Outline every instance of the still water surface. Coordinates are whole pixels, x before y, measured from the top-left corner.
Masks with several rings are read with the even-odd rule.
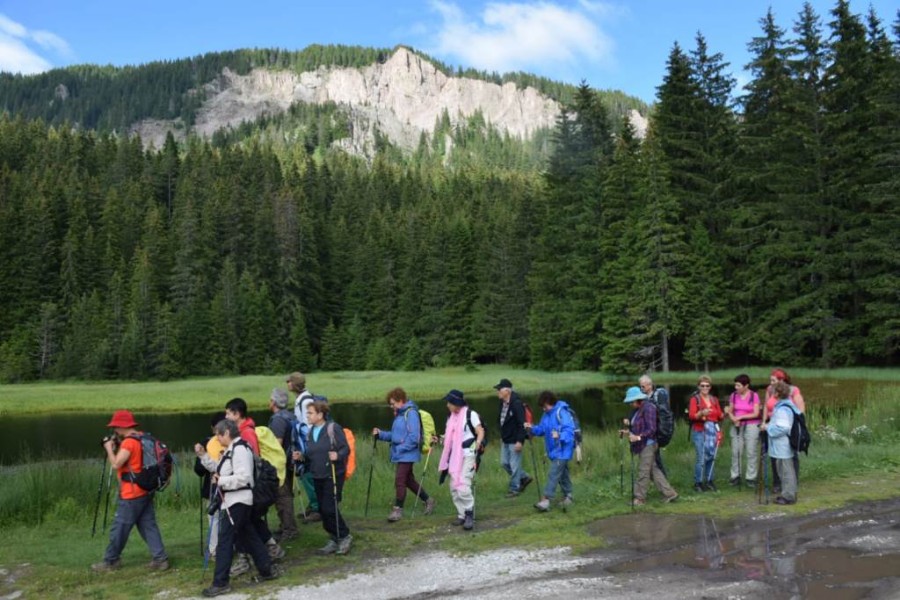
[[[107,432],[105,425],[110,417],[110,413],[77,413],[13,416],[0,420],[0,465],[10,465],[37,460],[85,458],[103,456],[99,441]],[[629,411],[622,401],[628,382],[587,389],[562,396],[576,410],[584,430],[614,428]],[[156,435],[177,451],[187,451],[197,442],[209,435],[209,413],[146,414],[136,413],[142,429]],[[354,403],[332,402],[332,414],[336,421],[358,433],[368,433],[374,427],[389,428],[393,416],[385,403]],[[856,381],[832,382],[812,382],[802,388],[809,404],[855,405],[859,402],[864,383]],[[497,436],[499,401],[495,395],[483,396],[467,396],[471,406],[485,418],[490,434]],[[675,416],[683,416],[688,399],[695,389],[694,385],[670,385],[669,389]],[[447,410],[441,399],[416,399],[417,404],[434,415],[438,431],[443,431]],[[250,411],[257,425],[266,425],[272,413],[264,410]],[[723,383],[716,386],[715,392],[723,401],[732,391],[731,384]],[[539,415],[535,394],[523,398],[531,405],[537,419]]]

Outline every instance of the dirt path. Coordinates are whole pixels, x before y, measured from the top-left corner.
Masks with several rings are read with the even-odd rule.
[[[436,552],[399,559],[379,559],[366,562],[365,571],[316,585],[282,588],[270,596],[281,599],[319,597],[375,600],[449,598],[482,598],[524,600],[550,597],[579,598],[653,599],[682,598],[769,600],[808,598],[817,600],[900,599],[900,498],[796,517],[774,515],[730,521],[691,516],[665,516],[642,513],[598,521],[591,528],[591,532],[611,542],[608,549],[576,557],[563,547],[532,551],[501,550],[459,558]]]

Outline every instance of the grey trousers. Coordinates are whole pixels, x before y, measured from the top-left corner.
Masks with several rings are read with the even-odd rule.
[[[167,556],[156,520],[153,502],[153,495],[148,495],[136,499],[126,500],[119,498],[114,518],[110,530],[109,542],[104,557],[104,562],[111,563],[119,559],[122,551],[126,544],[132,528],[136,526],[139,533],[147,545],[153,559],[159,561],[166,560]]]

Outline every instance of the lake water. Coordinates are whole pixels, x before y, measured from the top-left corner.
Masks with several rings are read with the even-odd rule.
[[[100,440],[107,432],[105,427],[112,411],[102,414],[90,413],[8,416],[0,421],[0,465],[12,465],[27,461],[103,457]],[[584,430],[616,428],[629,411],[622,401],[625,389],[631,384],[622,383],[586,389],[562,397],[575,408]],[[177,451],[189,451],[194,444],[208,436],[211,413],[137,414],[142,430],[153,433]],[[354,403],[332,402],[332,414],[336,421],[358,433],[368,433],[374,427],[389,429],[393,416],[385,403]],[[859,404],[865,382],[826,380],[803,385],[803,392],[811,406],[850,407]],[[499,399],[493,394],[482,396],[466,396],[472,407],[483,416],[493,436],[498,434]],[[696,387],[692,385],[670,385],[669,389],[676,418],[683,418],[689,397]],[[441,399],[417,399],[418,404],[433,414],[438,431],[443,431],[447,413],[446,406]],[[266,425],[272,413],[265,411],[255,411],[250,413],[258,425]],[[732,390],[731,385],[719,384],[714,391],[721,399],[727,398]],[[524,397],[539,419],[536,395]]]

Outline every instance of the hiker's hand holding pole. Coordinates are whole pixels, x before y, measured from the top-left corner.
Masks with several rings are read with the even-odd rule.
[[[513,449],[516,453],[521,453],[523,447],[522,442],[516,442]]]
[[[303,461],[303,456],[301,452],[296,450],[292,452],[292,458],[295,463],[298,463]]]
[[[330,451],[328,455],[329,456],[329,460],[333,462],[338,460],[338,455],[336,451]]]
[[[379,428],[375,427],[372,431],[372,435],[375,437],[377,437],[380,435],[381,431]]]

